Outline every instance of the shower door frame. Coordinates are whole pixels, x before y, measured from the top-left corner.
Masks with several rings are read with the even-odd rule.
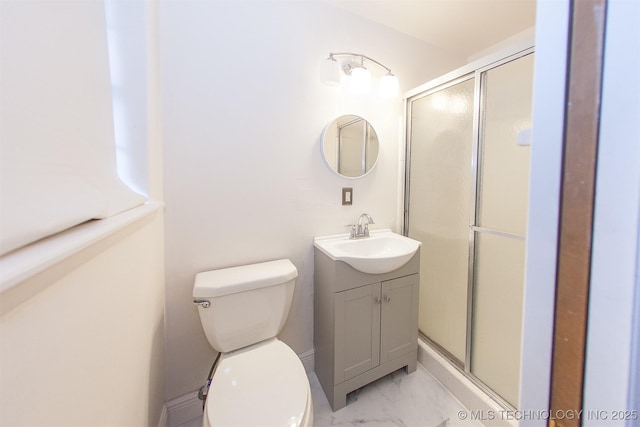
[[[405,164],[403,222],[403,235],[408,236],[409,220],[411,162],[412,102],[468,80],[474,79],[473,121],[472,130],[470,176],[470,203],[467,295],[465,345],[465,360],[461,361],[442,346],[419,331],[419,337],[429,344],[468,379],[509,411],[516,409],[513,405],[488,386],[471,372],[473,305],[475,270],[475,232],[487,232],[509,238],[524,240],[526,237],[476,226],[478,201],[478,165],[482,136],[482,123],[485,116],[483,99],[486,91],[485,72],[533,53],[536,49],[528,42],[524,46],[518,46],[509,52],[504,51],[484,58],[453,71],[416,88],[406,94],[404,99],[405,107]]]

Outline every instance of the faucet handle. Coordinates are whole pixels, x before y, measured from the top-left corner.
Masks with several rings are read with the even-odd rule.
[[[356,234],[356,224],[348,224],[345,226],[350,227],[351,227],[350,234],[350,238],[355,238]]]

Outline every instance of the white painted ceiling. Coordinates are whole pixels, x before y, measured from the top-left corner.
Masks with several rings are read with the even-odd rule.
[[[331,4],[439,47],[467,57],[529,28],[535,26],[535,0],[326,0]]]

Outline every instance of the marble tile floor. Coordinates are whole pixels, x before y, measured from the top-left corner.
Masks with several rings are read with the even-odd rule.
[[[397,426],[408,427],[481,427],[481,423],[461,419],[459,412],[467,413],[464,407],[434,378],[419,364],[417,370],[413,373],[408,375],[401,369],[349,394],[347,398],[347,406],[337,412],[333,412],[316,376],[312,371],[309,376],[314,405],[314,427],[341,426],[352,426],[393,427]],[[201,427],[201,418],[200,418],[178,427]]]

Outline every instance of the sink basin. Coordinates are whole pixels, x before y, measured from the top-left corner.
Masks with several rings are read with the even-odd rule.
[[[348,234],[318,237],[314,238],[314,246],[335,261],[342,261],[359,271],[370,274],[381,274],[393,271],[401,267],[410,260],[420,247],[421,242],[409,238],[392,232],[390,229],[371,231],[369,238],[350,239]]]

